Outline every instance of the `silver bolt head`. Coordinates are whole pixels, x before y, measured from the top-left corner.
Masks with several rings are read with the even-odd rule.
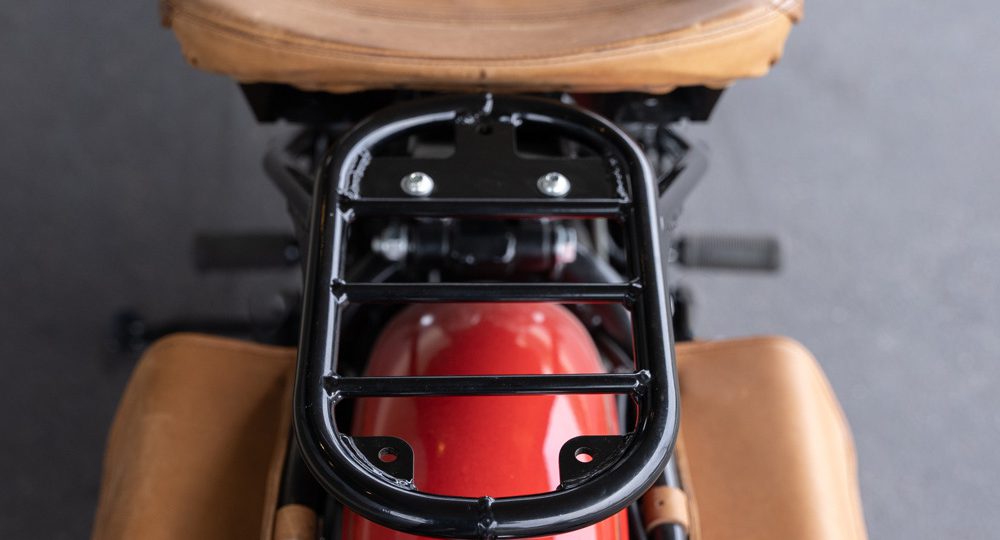
[[[388,260],[397,262],[405,259],[409,251],[408,232],[406,228],[398,225],[390,225],[379,234],[372,239],[371,247],[373,252],[378,254]]]
[[[434,181],[430,176],[422,172],[414,172],[402,178],[401,183],[402,190],[409,195],[414,196],[426,196],[431,194],[434,188]]]
[[[537,186],[540,192],[545,195],[551,197],[564,197],[570,190],[571,185],[568,179],[560,173],[556,172],[549,172],[540,177],[537,181]]]

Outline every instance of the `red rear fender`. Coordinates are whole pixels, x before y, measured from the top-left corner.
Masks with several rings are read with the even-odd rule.
[[[414,483],[423,492],[473,497],[503,497],[551,491],[559,485],[558,451],[567,440],[578,435],[604,435],[620,433],[613,397],[598,395],[548,396],[373,398],[358,400],[352,432],[355,436],[398,436],[412,445],[414,456]],[[604,370],[589,333],[569,311],[555,304],[443,304],[410,306],[388,324],[374,347],[367,374],[374,376],[400,376],[597,373]],[[372,540],[414,538],[383,528],[348,512],[344,525],[346,538]],[[624,511],[601,523],[558,538],[615,539],[628,538]]]

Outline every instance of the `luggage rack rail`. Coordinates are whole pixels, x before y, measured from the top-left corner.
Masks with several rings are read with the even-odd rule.
[[[593,524],[614,514],[641,496],[662,472],[672,451],[677,429],[677,393],[656,199],[656,181],[639,148],[612,124],[585,111],[550,100],[485,95],[417,101],[377,113],[348,133],[326,158],[316,184],[308,257],[303,324],[296,375],[294,425],[301,454],[321,485],[352,510],[381,525],[418,535],[459,538],[506,538],[551,535]],[[412,482],[412,471],[382,467],[372,455],[385,438],[349,437],[338,430],[333,408],[343,399],[378,396],[488,396],[540,394],[627,394],[637,406],[637,419],[627,435],[606,438],[584,437],[590,445],[604,444],[610,455],[584,468],[564,469],[561,487],[553,492],[495,499],[445,496],[421,492]],[[636,369],[634,373],[602,374],[415,377],[342,377],[337,371],[342,312],[351,303],[502,302],[620,303],[631,311]],[[359,219],[374,216],[512,218],[611,218],[624,222],[631,277],[626,283],[349,283],[343,278],[348,229]],[[398,196],[400,177],[384,174],[406,160],[379,157],[378,148],[388,140],[442,125],[455,127],[455,154],[438,160],[419,160],[420,170],[441,183],[431,193],[409,198]],[[518,154],[513,133],[525,126],[544,129],[590,148],[598,157],[576,158],[540,158]],[[534,189],[535,179],[564,165],[573,172],[571,192],[553,199]],[[401,461],[412,464],[412,452]],[[404,441],[392,443],[407,450]]]
[[[331,287],[331,291],[338,303],[448,303],[471,302],[548,302],[571,303],[615,303],[632,304],[642,288],[636,283],[612,284],[597,283],[585,284],[555,283],[536,284],[504,283],[353,283],[335,282]]]

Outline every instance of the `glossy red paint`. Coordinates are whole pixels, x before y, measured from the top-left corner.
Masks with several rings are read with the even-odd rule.
[[[558,452],[565,441],[578,435],[619,434],[615,403],[611,396],[545,396],[374,398],[358,400],[352,434],[397,436],[411,443],[415,459],[414,481],[422,492],[473,497],[488,495],[494,498],[550,491],[559,484]],[[368,373],[373,376],[595,373],[603,370],[593,342],[580,322],[563,307],[549,304],[439,304],[410,306],[387,325],[373,351]],[[346,511],[344,526],[345,538],[369,540],[413,540],[413,536],[386,529]],[[626,540],[627,522],[624,511],[596,525],[556,537],[560,539]]]

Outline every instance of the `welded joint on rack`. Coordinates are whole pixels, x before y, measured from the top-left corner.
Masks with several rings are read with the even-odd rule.
[[[344,222],[349,224],[354,222],[357,217],[357,212],[352,208],[348,208],[344,209],[339,209],[339,213],[340,217]]]
[[[330,288],[332,297],[335,303],[339,305],[344,305],[348,303],[349,299],[347,291],[347,284],[345,280],[338,278],[332,281]]]
[[[634,397],[641,397],[645,395],[652,380],[652,374],[647,370],[643,369],[636,372],[634,374],[636,378],[636,383],[632,393]]]
[[[322,377],[322,385],[327,397],[327,406],[334,407],[347,398],[344,392],[341,391],[338,386],[339,375],[335,373],[328,373]]]
[[[643,286],[640,280],[633,280],[628,282],[623,303],[627,309],[631,310],[639,299],[643,290]]]
[[[493,504],[496,500],[489,496],[482,496],[477,501],[477,505],[479,513],[479,518],[476,525],[477,537],[482,540],[492,540],[496,538],[496,533],[495,531],[497,524],[493,511]]]
[[[342,193],[338,195],[336,208],[333,211],[346,223],[353,223],[357,217],[357,211],[352,205],[354,199],[347,195]]]

